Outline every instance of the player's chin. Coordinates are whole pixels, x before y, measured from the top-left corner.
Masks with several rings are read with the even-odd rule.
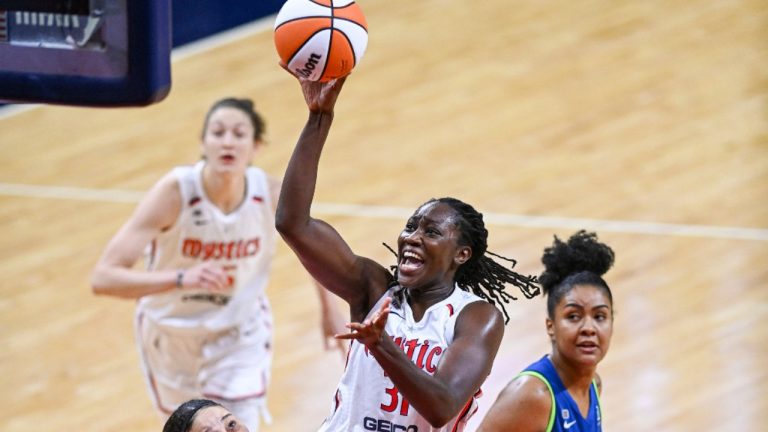
[[[403,287],[412,287],[419,286],[422,274],[418,269],[407,268],[407,267],[401,265],[398,269],[398,283]]]
[[[575,352],[572,354],[577,361],[584,366],[595,366],[602,360],[604,356],[604,352],[598,347],[588,349],[584,349],[577,346]]]
[[[244,172],[246,167],[245,164],[241,163],[236,160],[217,160],[212,168],[217,172],[222,173],[237,173]]]

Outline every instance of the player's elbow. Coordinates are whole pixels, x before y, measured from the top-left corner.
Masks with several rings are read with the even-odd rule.
[[[439,412],[437,413],[433,413],[429,415],[425,415],[424,417],[431,426],[438,429],[443,427],[454,417],[444,413]]]
[[[275,227],[278,232],[285,241],[290,244],[292,239],[296,239],[301,236],[300,231],[302,226],[295,217],[291,217],[285,212],[277,211],[275,219]]]
[[[275,219],[275,227],[279,234],[284,237],[290,233],[292,228],[292,224],[288,220],[288,219],[284,217],[280,217],[280,214],[278,213]]]
[[[433,409],[428,412],[422,413],[422,415],[433,428],[441,428],[446,425],[459,414],[459,410],[463,407],[454,408],[454,404],[448,403],[435,405]]]
[[[91,290],[93,294],[98,295],[104,295],[109,293],[109,287],[107,283],[107,278],[105,277],[104,270],[97,266],[91,273],[90,282]]]

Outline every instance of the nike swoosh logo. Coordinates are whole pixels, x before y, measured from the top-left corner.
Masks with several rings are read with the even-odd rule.
[[[576,421],[574,420],[570,422],[564,422],[563,427],[565,428],[563,429],[568,429],[576,423]]]

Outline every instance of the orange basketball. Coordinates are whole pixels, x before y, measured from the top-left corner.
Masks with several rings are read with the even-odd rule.
[[[287,0],[277,15],[274,30],[274,41],[280,58],[290,71],[296,75],[314,81],[326,81],[347,75],[359,63],[365,52],[368,40],[367,23],[359,6],[352,0]]]

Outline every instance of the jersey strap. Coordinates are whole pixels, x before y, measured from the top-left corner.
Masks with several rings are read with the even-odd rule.
[[[551,410],[547,427],[545,432],[551,432],[553,428],[555,420],[556,410],[556,404],[555,399],[554,392],[550,384],[546,378],[541,374],[537,372],[531,371],[524,371],[520,373],[514,378],[519,377],[523,375],[533,376],[538,378],[545,383],[549,391],[551,399]]]
[[[597,402],[597,412],[598,418],[601,424],[602,424],[602,419],[603,413],[600,395],[599,393],[597,384],[596,379],[593,379],[592,382]]]

